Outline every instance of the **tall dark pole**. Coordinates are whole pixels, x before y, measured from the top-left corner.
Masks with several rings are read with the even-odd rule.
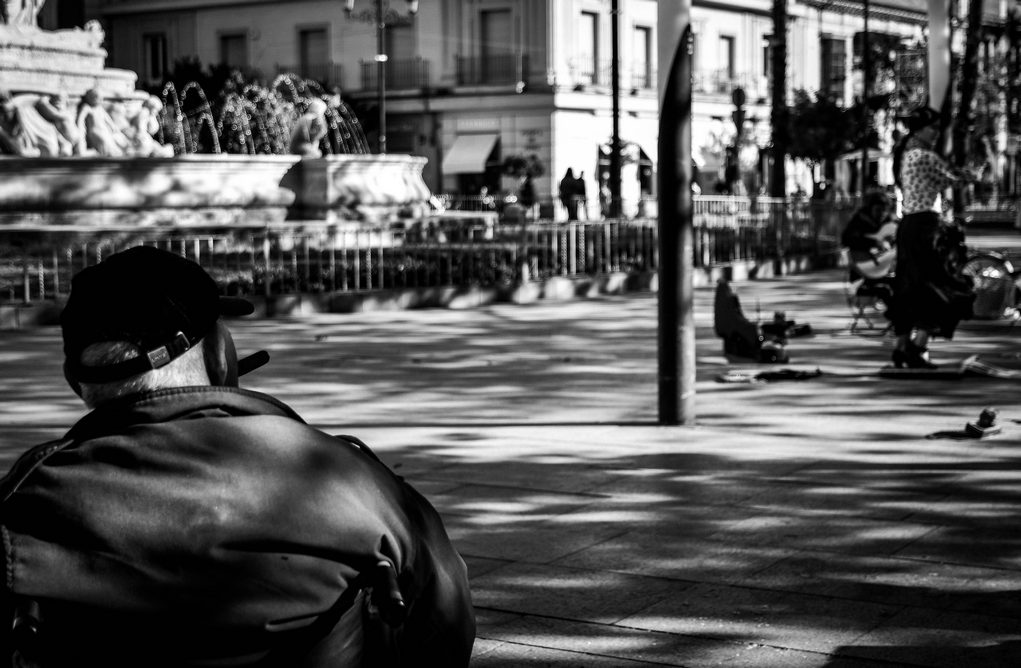
[[[387,153],[385,92],[386,78],[385,69],[388,57],[385,51],[385,36],[386,26],[384,17],[383,0],[375,0],[376,8],[377,43],[377,53],[375,58],[377,62],[377,88],[379,121],[378,144],[378,153],[383,154]]]
[[[658,183],[660,259],[658,301],[658,423],[666,425],[689,424],[695,421],[695,329],[693,311],[693,222],[691,140],[692,33],[690,19],[691,0],[658,0],[658,43],[660,111],[658,150]]]
[[[787,4],[786,0],[774,0],[773,5],[772,74],[771,116],[773,157],[770,193],[772,197],[784,197],[786,193],[786,178],[785,161],[787,150],[786,68],[787,36],[786,22],[787,14],[786,8]]]
[[[869,4],[869,0],[863,0],[863,13],[864,23],[862,37],[862,73],[863,77],[862,98],[862,161],[859,179],[859,193],[864,196],[866,189],[866,183],[869,171],[869,150],[868,143],[870,118],[868,104],[869,94],[870,66]]]
[[[978,56],[981,31],[983,0],[972,0],[969,7],[968,26],[966,36],[964,61],[960,87],[960,105],[956,118],[953,135],[953,154],[954,164],[961,169],[966,165],[969,150],[969,140],[975,116],[972,105],[975,96],[978,73]],[[955,187],[953,204],[955,213],[960,215],[964,209],[964,199],[962,186]]]
[[[611,218],[618,218],[621,214],[621,146],[619,129],[620,113],[619,50],[619,0],[611,0],[611,108],[612,124],[609,186],[611,195],[610,200],[609,214]]]

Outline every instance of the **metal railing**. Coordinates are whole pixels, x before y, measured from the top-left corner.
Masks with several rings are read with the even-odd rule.
[[[597,63],[590,61],[578,60],[568,63],[566,82],[572,86],[606,88],[612,87],[612,61],[604,60]],[[626,91],[630,90],[634,91],[654,89],[657,83],[656,74],[651,68],[638,69],[628,68],[622,68],[620,72],[621,87]]]
[[[728,95],[732,93],[735,88],[743,88],[749,97],[763,97],[769,95],[769,81],[767,77],[744,73],[731,73],[726,70],[701,70],[693,73],[692,80],[692,88],[695,93]]]
[[[304,223],[300,231],[288,225],[218,234],[202,234],[187,230],[155,232],[124,229],[26,230],[0,232],[0,305],[22,304],[65,297],[73,274],[119,250],[139,244],[157,245],[198,261],[212,274],[225,294],[262,296],[456,286],[508,286],[526,280],[597,275],[613,272],[652,272],[659,267],[657,223],[655,219],[554,222],[550,220],[496,223],[492,215],[445,218],[440,215],[399,228],[331,227]],[[836,252],[839,232],[855,207],[851,204],[761,198],[755,201],[732,197],[698,197],[695,203],[694,262],[704,268],[744,260],[760,261],[792,255]]]
[[[408,59],[388,59],[384,65],[385,77],[385,87],[390,90],[416,89],[426,87],[429,82],[429,62],[421,58],[410,58]],[[378,64],[374,61],[360,61],[362,90],[371,91],[377,90],[378,85]]]

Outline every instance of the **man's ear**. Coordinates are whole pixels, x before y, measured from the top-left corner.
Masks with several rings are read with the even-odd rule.
[[[80,384],[74,377],[66,360],[63,365],[63,371],[65,379],[68,384],[74,392],[74,393],[80,397],[82,396],[82,392]]]
[[[214,386],[238,387],[238,369],[236,348],[229,330],[223,323],[218,321],[213,330],[205,339],[204,346],[204,353],[205,363],[210,382]]]

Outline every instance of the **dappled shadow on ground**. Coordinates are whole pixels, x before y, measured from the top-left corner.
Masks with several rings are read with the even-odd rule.
[[[276,395],[326,431],[358,435],[436,504],[470,567],[481,628],[474,666],[617,666],[630,661],[675,665],[780,666],[981,665],[1001,648],[1016,649],[1021,583],[1021,542],[1015,527],[1021,492],[1021,451],[1014,417],[1017,381],[975,378],[929,384],[879,379],[876,373],[889,357],[890,339],[847,335],[848,315],[837,272],[736,286],[748,316],[769,319],[775,309],[814,327],[815,336],[790,340],[791,368],[824,371],[817,379],[761,384],[722,384],[715,380],[724,371],[774,368],[728,362],[711,328],[712,287],[697,290],[697,425],[684,428],[656,427],[656,298],[646,295],[528,306],[499,305],[471,311],[387,312],[234,323],[241,353],[266,347],[274,360],[245,379],[250,387]],[[30,443],[60,434],[83,411],[60,377],[59,331],[0,332],[0,454],[6,462]],[[949,359],[1014,347],[1013,333],[992,323],[964,326],[955,341],[937,344],[936,353]],[[982,441],[925,440],[934,431],[960,429],[988,405],[1000,407],[1004,434]]]
[[[557,650],[539,654],[551,665],[605,665],[625,659],[672,665],[865,665],[885,658],[868,647],[885,647],[905,665],[982,665],[994,645],[1012,646],[1021,616],[1021,540],[1013,531],[1021,490],[1017,485],[1021,460],[1010,448],[977,452],[890,446],[883,453],[861,452],[851,443],[820,456],[810,439],[735,439],[720,433],[626,427],[579,442],[561,430],[517,429],[455,445],[442,430],[408,448],[384,448],[384,456],[414,480],[420,480],[442,513],[471,570],[484,643],[479,665],[509,665],[535,654],[535,645]],[[929,648],[943,634],[939,643],[958,663],[937,660]],[[618,445],[630,437],[633,447]]]

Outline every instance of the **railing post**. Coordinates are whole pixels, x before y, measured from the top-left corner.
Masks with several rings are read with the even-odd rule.
[[[263,243],[263,254],[264,280],[263,293],[265,304],[266,316],[271,317],[275,315],[275,310],[272,301],[271,278],[271,252],[269,234],[269,228],[267,227],[264,232]]]
[[[529,251],[527,233],[528,235],[527,217],[522,215],[521,222],[521,228],[519,238],[520,252],[518,264],[519,268],[519,280],[522,285],[530,282],[529,265]]]
[[[23,303],[28,304],[31,300],[31,286],[29,274],[29,258],[27,254],[23,254],[21,259],[22,269],[22,279],[23,299]]]
[[[361,288],[361,249],[360,234],[358,230],[353,231],[354,237],[353,274],[354,272],[354,290],[359,291]]]
[[[54,299],[58,299],[60,294],[59,267],[59,256],[57,250],[54,248],[52,252],[52,262],[53,284],[53,289]]]
[[[335,252],[336,240],[335,233],[331,233],[327,237],[329,245],[329,253],[330,273],[331,279],[330,284],[331,288],[331,292],[335,292],[337,288],[336,259]]]

